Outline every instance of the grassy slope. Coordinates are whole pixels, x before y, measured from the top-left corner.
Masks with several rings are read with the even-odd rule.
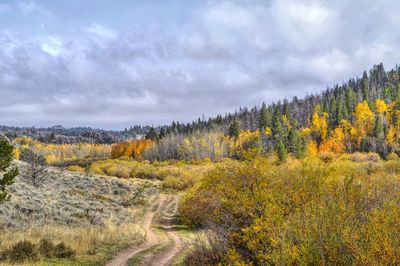
[[[0,250],[4,250],[21,240],[28,240],[36,244],[42,239],[48,239],[55,243],[64,242],[78,252],[76,258],[67,260],[53,259],[48,259],[25,265],[102,265],[119,250],[127,246],[138,243],[144,240],[144,234],[139,224],[146,200],[157,194],[157,189],[152,188],[152,183],[132,180],[122,180],[117,178],[68,172],[62,173],[55,169],[50,169],[45,183],[40,188],[34,188],[21,178],[17,178],[16,183],[11,187],[12,195],[11,201],[3,204],[0,210]]]

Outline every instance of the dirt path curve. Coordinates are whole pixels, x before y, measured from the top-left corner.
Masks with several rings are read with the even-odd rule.
[[[183,242],[180,236],[174,230],[174,225],[176,225],[176,215],[178,210],[179,198],[178,196],[170,196],[169,201],[166,206],[163,210],[162,215],[160,222],[161,224],[161,228],[167,232],[168,237],[173,244],[169,248],[159,255],[155,257],[152,261],[150,265],[155,266],[161,265],[161,266],[165,265],[169,265],[173,258],[178,255],[183,248]]]
[[[177,233],[173,231],[173,224],[178,208],[179,196],[160,195],[160,196],[151,206],[144,216],[143,226],[146,231],[146,241],[142,244],[138,246],[134,246],[122,251],[115,256],[106,266],[126,266],[129,260],[139,254],[147,251],[159,245],[164,244],[166,241],[155,232],[152,228],[154,221],[153,222],[154,217],[159,215],[161,229],[166,231],[169,241],[173,243],[167,250],[153,257],[148,265],[155,265],[159,266],[168,265],[175,256],[181,251],[183,247],[181,239]]]

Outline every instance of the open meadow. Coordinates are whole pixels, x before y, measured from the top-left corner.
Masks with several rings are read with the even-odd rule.
[[[0,227],[1,231],[0,248],[4,265],[13,262],[22,262],[27,259],[43,265],[99,265],[110,259],[114,252],[128,246],[141,243],[145,238],[145,233],[141,226],[141,222],[145,208],[150,202],[158,196],[158,190],[151,181],[145,182],[88,174],[65,171],[64,172],[51,167],[46,174],[46,178],[38,188],[26,182],[21,178],[17,178],[15,182],[10,188],[12,199],[2,205],[0,211]],[[66,253],[62,247],[58,255],[52,253],[51,245],[57,245],[61,243],[65,244]],[[46,245],[41,245],[44,240],[50,243],[46,250]],[[28,166],[20,163],[20,169]]]

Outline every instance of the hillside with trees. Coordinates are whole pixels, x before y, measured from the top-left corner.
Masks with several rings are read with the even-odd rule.
[[[151,138],[160,142],[152,148],[156,151],[146,153],[149,160],[176,159],[186,159],[184,154],[174,149],[181,146],[180,151],[187,150],[185,146],[190,146],[191,150],[197,150],[199,138],[204,138],[203,142],[209,146],[230,146],[219,137],[214,136],[220,132],[236,140],[240,131],[259,132],[259,136],[245,145],[256,147],[263,153],[269,153],[276,151],[282,159],[289,152],[300,158],[305,155],[306,150],[312,150],[329,153],[359,152],[377,152],[382,158],[386,158],[390,153],[399,153],[400,122],[400,67],[386,72],[382,63],[373,67],[367,74],[365,70],[361,78],[352,79],[341,85],[336,85],[318,94],[311,94],[302,99],[295,97],[290,101],[284,100],[269,105],[263,104],[259,107],[243,108],[232,114],[221,115],[207,120],[199,119],[191,123],[185,124],[174,122],[169,126],[158,128],[158,134]],[[213,150],[205,156],[197,155],[195,157],[205,158],[217,151]]]

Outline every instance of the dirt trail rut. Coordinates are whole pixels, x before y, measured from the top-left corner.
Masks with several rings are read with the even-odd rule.
[[[146,241],[142,244],[138,246],[134,246],[122,251],[115,256],[106,266],[127,266],[129,260],[140,254],[149,253],[146,260],[145,265],[152,265],[157,266],[170,265],[171,261],[178,255],[183,248],[182,240],[178,234],[174,231],[174,227],[176,224],[176,217],[179,201],[179,197],[174,195],[161,195],[151,206],[144,216],[143,226],[146,232]],[[168,247],[158,254],[152,254],[151,251],[159,246],[166,246]],[[155,223],[154,218],[157,216],[161,232],[154,231],[152,227]],[[161,235],[164,231],[167,237]]]

